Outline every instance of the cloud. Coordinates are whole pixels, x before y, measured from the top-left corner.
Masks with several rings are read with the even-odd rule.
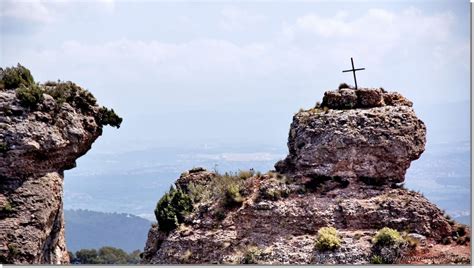
[[[232,7],[226,7],[221,12],[222,18],[219,24],[220,28],[229,31],[241,31],[247,29],[250,27],[255,27],[256,25],[265,21],[266,17],[260,14],[253,13],[249,11],[240,8]]]
[[[39,0],[21,1],[6,0],[1,2],[0,11],[0,28],[3,34],[20,34],[33,32],[45,25],[53,21],[53,15],[51,11],[44,2]]]
[[[89,12],[106,12],[110,13],[114,11],[115,7],[115,0],[88,0],[84,1],[64,0],[2,0],[0,7],[0,28],[4,34],[13,34],[17,35],[34,33],[46,26],[50,26],[51,24],[63,22],[72,16],[77,15],[76,11],[83,7],[87,7]]]
[[[201,105],[210,102],[209,96],[228,99],[232,97],[220,89],[224,85],[227,89],[239,90],[241,95],[259,96],[269,94],[247,85],[253,81],[270,81],[264,87],[283,87],[283,83],[288,83],[295,88],[308,91],[321,85],[318,78],[327,77],[337,83],[345,77],[340,72],[350,57],[354,56],[357,62],[365,66],[371,75],[364,79],[364,72],[361,80],[368,84],[378,83],[384,85],[394,77],[398,80],[405,79],[406,83],[400,82],[405,88],[416,87],[422,77],[429,77],[423,88],[409,92],[409,98],[444,98],[442,94],[431,94],[444,89],[440,85],[444,80],[450,82],[460,67],[468,70],[469,38],[455,38],[453,32],[457,22],[450,12],[427,14],[413,8],[409,8],[397,12],[380,9],[370,9],[358,16],[344,10],[331,14],[324,15],[312,13],[302,15],[283,25],[280,31],[267,40],[256,42],[241,42],[221,37],[209,38],[203,37],[185,41],[174,41],[125,39],[97,42],[86,42],[80,39],[65,41],[57,47],[37,48],[5,55],[5,63],[14,64],[19,61],[45,73],[54,73],[65,80],[80,77],[91,79],[100,73],[102,77],[113,77],[122,84],[153,83],[175,88],[165,96],[176,101],[194,84],[193,88],[200,84],[196,103],[202,101]],[[246,12],[241,9],[223,9],[227,29],[240,29],[251,22],[261,21],[264,17]],[[460,97],[464,89],[453,89],[450,96],[455,99]],[[271,97],[283,98],[284,92],[274,90]],[[155,94],[153,89],[143,88],[144,94]],[[294,94],[304,94],[295,89]],[[59,77],[47,77],[54,80]]]
[[[34,22],[35,23],[46,23],[51,21],[51,11],[47,7],[44,2],[39,0],[22,1],[4,0],[2,4],[0,11],[0,17],[3,19],[14,19]]]
[[[414,37],[418,39],[428,39],[428,41],[447,41],[453,26],[454,20],[454,15],[449,12],[431,15],[426,15],[416,8],[410,7],[398,13],[393,12],[382,9],[369,9],[366,13],[359,16],[349,16],[347,11],[341,11],[333,15],[327,16],[323,16],[315,14],[309,14],[297,18],[295,24],[285,27],[285,33],[291,37],[300,34],[315,34],[323,38],[342,38],[353,41],[370,40],[378,40],[378,42],[398,41],[403,38]]]

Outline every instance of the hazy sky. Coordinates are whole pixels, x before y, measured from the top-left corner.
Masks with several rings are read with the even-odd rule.
[[[340,72],[350,67],[350,57],[354,58],[356,66],[367,68],[358,74],[359,86],[379,87],[400,92],[415,102],[415,107],[433,107],[469,101],[469,1],[294,1],[290,2],[276,1],[95,1],[8,1],[1,1],[1,66],[9,66],[20,62],[31,70],[37,81],[56,80],[71,80],[91,90],[101,104],[114,108],[125,120],[119,131],[108,129],[98,145],[119,150],[141,145],[148,146],[207,144],[223,141],[285,145],[292,114],[302,108],[309,108],[322,98],[323,91],[336,88],[340,82],[353,83],[351,74]],[[468,113],[458,117],[468,130]]]

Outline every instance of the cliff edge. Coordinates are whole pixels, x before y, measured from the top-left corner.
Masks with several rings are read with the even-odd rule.
[[[47,82],[43,84],[36,84],[27,68],[19,66],[0,70],[0,263],[29,264],[39,263],[46,264],[63,264],[69,262],[64,236],[63,197],[63,188],[64,170],[75,168],[75,160],[90,150],[92,143],[101,135],[104,124],[119,127],[122,120],[111,110],[99,106],[91,93],[71,82]]]
[[[470,263],[470,229],[453,221],[421,194],[404,188],[405,173],[413,160],[418,159],[424,150],[426,131],[425,125],[415,114],[411,102],[399,94],[381,89],[357,89],[345,88],[325,93],[322,103],[309,110],[302,110],[295,115],[290,128],[288,141],[289,155],[275,165],[276,170],[262,174],[251,171],[221,174],[197,168],[184,172],[169,191],[158,201],[155,213],[158,223],[150,229],[143,257],[143,263],[154,264],[187,263],[329,264],[406,263]]]

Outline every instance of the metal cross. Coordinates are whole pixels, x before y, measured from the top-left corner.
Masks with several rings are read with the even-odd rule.
[[[356,76],[355,72],[361,70],[365,70],[365,68],[361,68],[355,69],[354,66],[353,58],[351,56],[351,59],[352,69],[348,70],[344,70],[341,72],[353,72],[354,79],[355,85],[355,89],[357,89],[357,83]]]

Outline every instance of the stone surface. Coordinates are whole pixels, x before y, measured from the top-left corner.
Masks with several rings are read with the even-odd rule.
[[[285,159],[277,163],[275,167],[278,172],[315,177],[331,177],[354,178],[362,179],[371,183],[394,183],[403,182],[406,171],[410,165],[411,161],[418,159],[424,150],[426,139],[426,129],[424,124],[416,115],[411,107],[411,103],[397,93],[385,93],[381,90],[360,89],[356,91],[351,89],[345,89],[335,92],[326,92],[323,105],[327,104],[335,109],[315,108],[297,113],[294,117],[290,129],[288,141],[289,154]],[[392,105],[383,104],[385,96],[389,96]],[[342,92],[351,91],[353,95],[357,94],[357,101],[347,93]],[[336,95],[345,96],[346,100],[342,100]]]
[[[92,144],[102,132],[102,126],[97,118],[97,113],[101,107],[97,105],[79,108],[72,106],[67,102],[59,103],[49,95],[43,93],[44,99],[35,109],[24,108],[16,97],[15,89],[10,90],[0,90],[0,142],[3,148],[0,153],[0,263],[29,264],[63,264],[69,262],[64,235],[63,200],[63,184],[64,170],[75,167],[75,160],[89,150]]]

